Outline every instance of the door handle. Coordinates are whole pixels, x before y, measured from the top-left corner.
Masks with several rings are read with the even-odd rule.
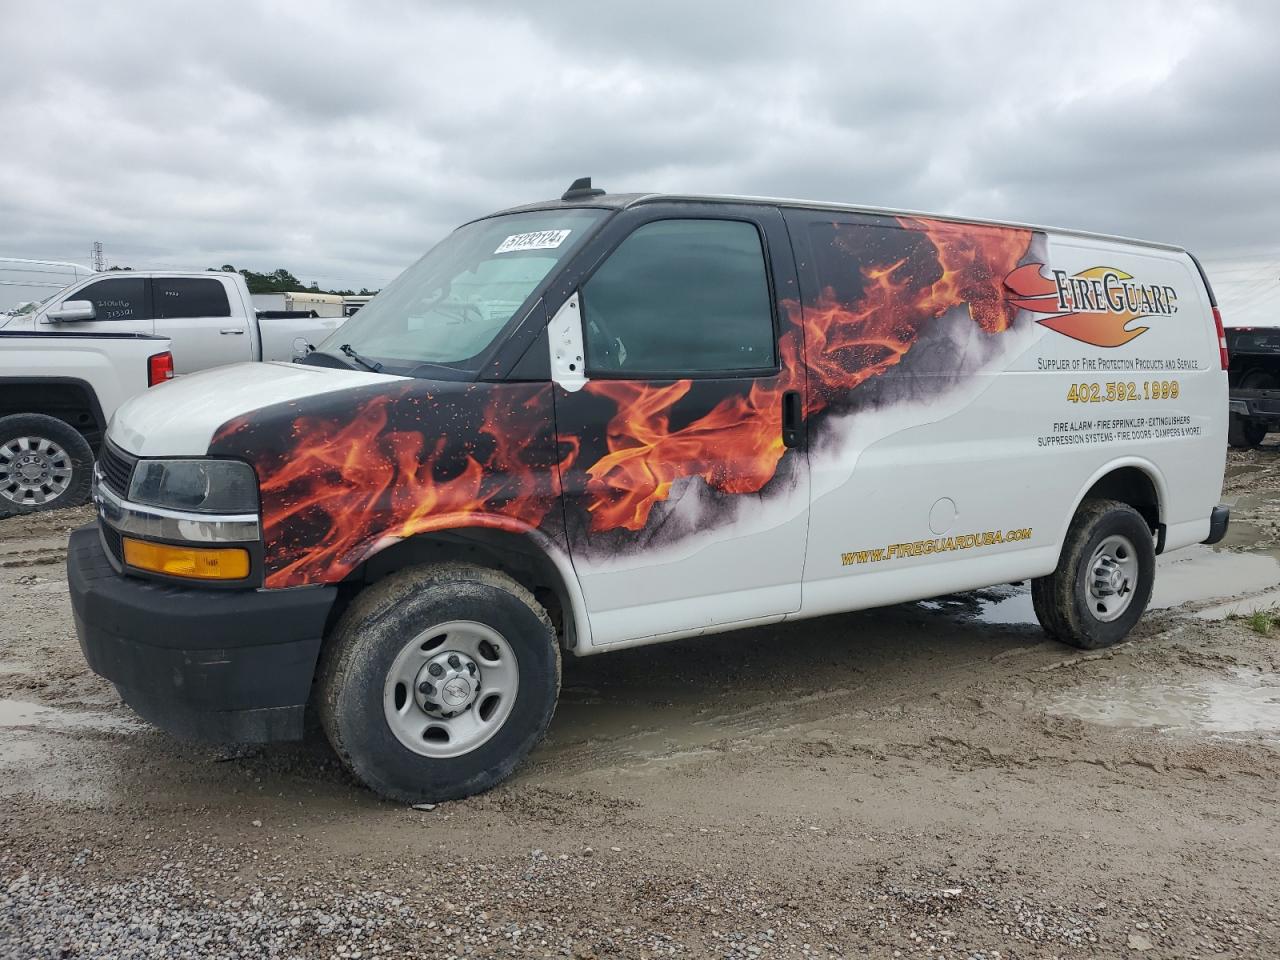
[[[225,335],[243,335],[245,331],[241,328],[225,328],[220,330],[220,334]]]
[[[782,439],[785,447],[795,447],[800,443],[802,423],[802,409],[799,391],[785,391],[782,398]]]

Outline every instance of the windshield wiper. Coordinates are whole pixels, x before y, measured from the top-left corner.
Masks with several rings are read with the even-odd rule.
[[[381,372],[383,366],[382,363],[375,361],[372,362],[362,357],[349,343],[340,345],[339,349],[345,355],[363,366],[370,371],[376,373]]]

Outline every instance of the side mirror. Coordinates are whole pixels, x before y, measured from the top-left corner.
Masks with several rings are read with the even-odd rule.
[[[46,315],[46,319],[51,322],[75,322],[92,320],[96,318],[96,310],[92,302],[87,300],[69,300],[64,302],[58,307],[49,311]]]

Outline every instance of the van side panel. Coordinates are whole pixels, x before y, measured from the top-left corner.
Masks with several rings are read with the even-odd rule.
[[[1203,539],[1220,492],[1224,461],[1226,399],[1207,296],[1188,256],[1174,251],[1004,227],[952,224],[904,216],[787,212],[797,249],[811,385],[824,369],[847,372],[852,384],[811,414],[809,425],[813,501],[801,615],[814,615],[922,597],[1046,574],[1054,568],[1073,511],[1093,480],[1124,464],[1142,469],[1165,496],[1160,506],[1168,549]]]

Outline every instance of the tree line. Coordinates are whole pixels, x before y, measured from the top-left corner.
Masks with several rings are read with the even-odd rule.
[[[237,272],[245,278],[250,293],[255,294],[306,291],[343,296],[375,296],[379,291],[362,287],[358,292],[352,289],[323,289],[316,283],[305,284],[284,267],[270,272],[262,273],[246,269],[238,269],[228,263],[220,267],[208,267],[207,272]],[[112,265],[108,271],[133,271],[131,266]]]
[[[243,268],[238,269],[228,263],[220,267],[209,267],[208,271],[238,272],[244,277],[251,293],[283,293],[299,291],[307,291],[344,296],[371,296],[379,292],[362,287],[358,292],[352,289],[323,289],[316,283],[305,284],[284,267],[270,272],[262,273]]]

